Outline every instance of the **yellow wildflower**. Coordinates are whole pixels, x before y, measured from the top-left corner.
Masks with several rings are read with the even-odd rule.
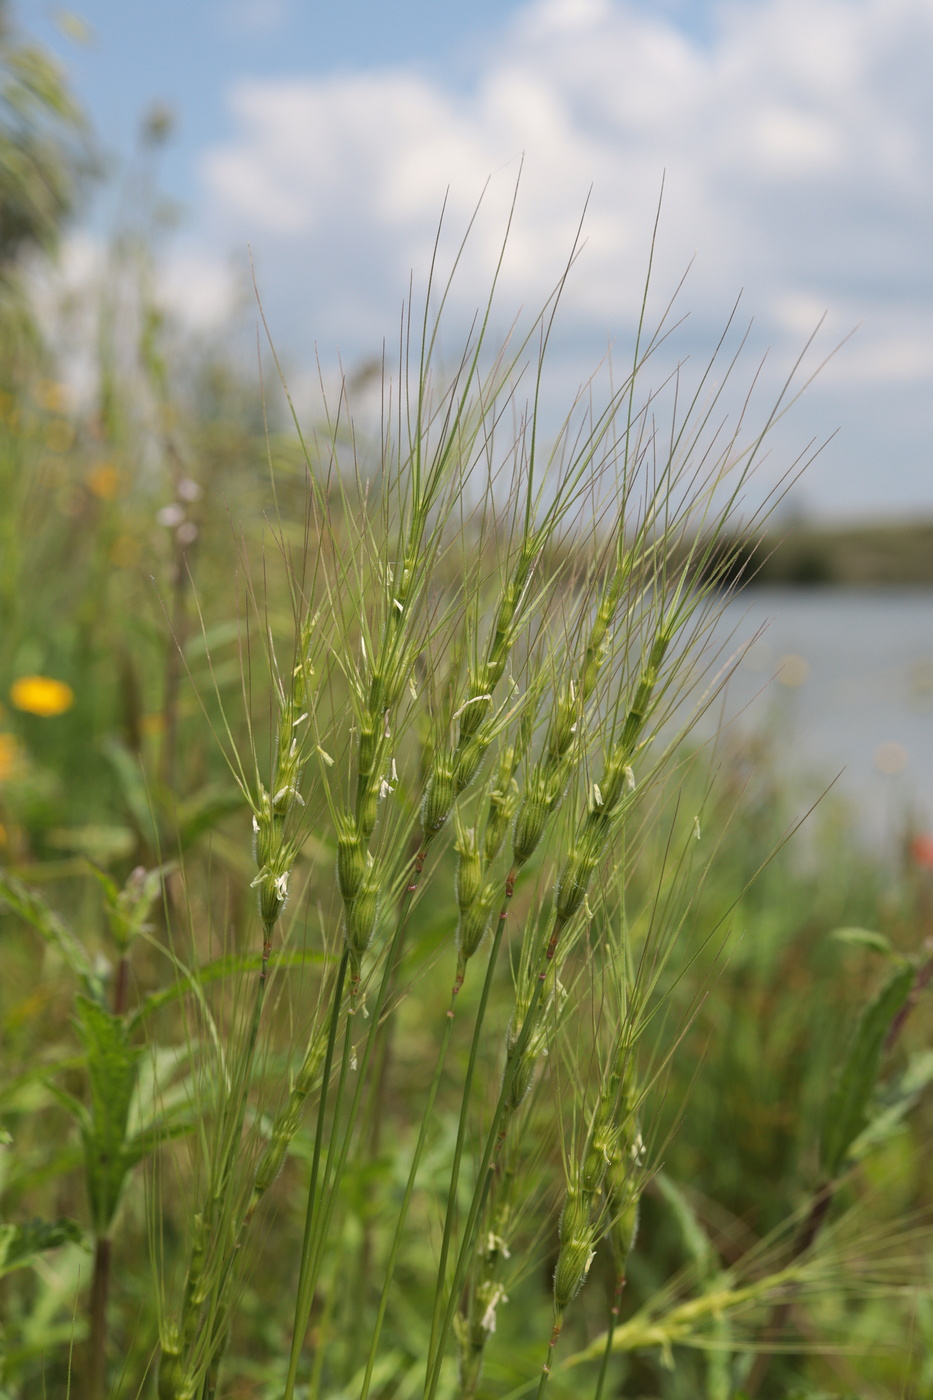
[[[0,731],[0,782],[5,781],[16,774],[20,766],[22,757],[19,743],[15,735],[7,732]]]
[[[43,381],[39,384],[36,394],[36,400],[43,409],[55,413],[64,413],[67,409],[70,397],[68,389],[65,385],[52,381]]]
[[[96,463],[89,473],[87,479],[88,489],[101,500],[110,501],[116,497],[120,486],[120,475],[118,470],[112,462],[106,460]]]
[[[14,706],[20,710],[36,715],[46,717],[58,715],[68,710],[72,706],[74,699],[74,692],[67,683],[53,678],[37,675],[21,677],[15,681],[10,690],[10,698]]]

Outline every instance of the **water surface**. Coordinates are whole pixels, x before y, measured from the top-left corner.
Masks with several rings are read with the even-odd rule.
[[[725,710],[740,731],[772,730],[789,772],[826,783],[838,775],[837,789],[857,806],[859,827],[874,841],[890,841],[909,818],[916,829],[933,831],[933,590],[834,590],[749,589],[729,603],[718,626],[719,636],[733,635],[736,645],[762,633],[746,650],[728,687]]]

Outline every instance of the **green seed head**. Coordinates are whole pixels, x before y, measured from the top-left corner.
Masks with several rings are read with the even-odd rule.
[[[547,779],[540,765],[535,768],[529,782],[518,813],[513,838],[513,853],[516,864],[523,864],[531,857],[540,842],[550,810]]]
[[[640,1216],[640,1199],[637,1195],[631,1198],[618,1217],[614,1220],[609,1233],[611,1247],[618,1271],[622,1272],[636,1240]]]
[[[259,813],[253,813],[254,855],[257,866],[261,868],[275,862],[281,845],[281,821],[273,815],[271,796],[261,787],[260,792]]]
[[[344,932],[347,945],[351,952],[358,957],[365,953],[371,943],[375,927],[379,904],[379,888],[375,865],[371,864],[356,899],[345,907]]]
[[[459,739],[461,743],[479,729],[486,717],[492,704],[491,693],[494,683],[490,684],[489,667],[485,663],[475,672],[471,670],[469,682],[469,698],[460,711],[459,722]]]
[[[359,805],[359,815],[358,819],[360,832],[364,842],[368,841],[375,828],[378,812],[379,790],[378,785],[372,785],[365,791]]]
[[[503,792],[509,788],[517,763],[517,753],[515,744],[508,744],[501,751],[495,777],[495,785],[497,789]]]
[[[490,741],[489,736],[477,733],[469,737],[465,743],[461,741],[457,747],[454,777],[457,795],[461,794],[473,779],[484,757]]]
[[[584,699],[588,699],[594,689],[599,672],[609,651],[609,628],[618,598],[617,590],[610,590],[600,602],[591,632],[586,651],[581,680],[581,689]]]
[[[594,784],[590,804],[591,811],[598,811],[608,817],[615,814],[628,793],[634,790],[635,782],[634,775],[629,763],[630,755],[627,744],[623,741],[609,757],[599,784]]]
[[[567,921],[575,914],[583,903],[592,873],[596,863],[590,851],[584,846],[572,850],[559,879],[555,896],[555,909],[561,919]]]
[[[277,922],[286,904],[290,871],[288,863],[284,863],[285,852],[281,852],[278,866],[264,866],[252,883],[257,888],[260,916],[265,925],[270,926]]]
[[[608,1169],[606,1182],[611,1214],[608,1235],[618,1272],[622,1273],[629,1253],[635,1242],[639,1220],[639,1206],[642,1186],[644,1181],[643,1168],[646,1149],[641,1133],[636,1126],[626,1142],[617,1142]]]
[[[596,1227],[590,1216],[590,1198],[578,1188],[569,1188],[560,1222],[560,1248],[554,1276],[554,1299],[557,1310],[561,1313],[579,1292],[587,1276],[595,1251]]]
[[[547,751],[552,760],[561,760],[573,743],[577,730],[579,711],[572,680],[557,700],[552,718],[547,741]]]
[[[534,1079],[538,1064],[538,1057],[531,1051],[530,1046],[526,1045],[517,1062],[507,1100],[509,1112],[514,1113],[520,1106],[531,1089]]]
[[[501,677],[508,654],[514,642],[515,634],[513,624],[520,595],[520,591],[511,580],[506,586],[503,592],[486,665],[486,677],[490,682],[489,689],[492,689]]]
[[[458,834],[455,846],[458,856],[457,870],[455,879],[457,903],[461,913],[469,909],[476,899],[480,891],[482,883],[482,866],[477,844],[475,828],[463,828],[458,826]]]
[[[178,1327],[173,1323],[166,1323],[160,1340],[161,1350],[158,1380],[158,1400],[176,1400],[177,1396],[184,1394],[186,1378],[181,1356],[182,1345]]]
[[[602,1187],[609,1167],[617,1153],[618,1147],[618,1133],[607,1119],[595,1123],[586,1148],[580,1179],[583,1190],[593,1194]]]
[[[464,962],[470,959],[477,951],[488,928],[499,886],[492,882],[488,882],[469,907],[462,912],[458,928],[458,950]]]
[[[513,781],[507,791],[495,790],[490,794],[489,807],[484,835],[484,855],[487,866],[495,859],[501,847],[510,823],[514,817],[518,806],[518,790]]]
[[[508,654],[515,637],[509,636],[506,649],[498,658],[488,661],[486,667],[486,673],[489,692],[491,692],[500,681],[505,671]]]
[[[525,990],[517,995],[516,1005],[507,1034],[507,1073],[515,1066],[508,1102],[510,1111],[516,1110],[531,1088],[539,1062],[547,1053],[550,1032],[557,1024],[567,993],[554,974],[553,983],[546,995],[537,1002],[523,1047],[519,1052],[518,1047],[523,1035],[532,999],[532,985],[526,985]]]
[[[487,864],[491,864],[499,853],[510,823],[514,816],[518,805],[517,789],[514,794],[507,794],[502,802],[493,809],[492,802],[484,834],[484,857]]]
[[[301,658],[294,667],[292,674],[292,702],[296,713],[290,716],[290,722],[294,728],[298,715],[303,709],[306,703],[309,692],[308,680],[313,671],[309,661]]]
[[[341,895],[345,902],[351,902],[357,897],[363,882],[367,867],[364,841],[355,819],[352,815],[345,815],[338,818],[337,847],[337,865],[338,883]]]
[[[385,729],[389,713],[395,710],[412,673],[416,653],[406,648],[393,663],[386,676],[381,711],[383,732]]]
[[[300,778],[300,767],[297,757],[297,745],[294,740],[295,750],[285,761],[281,761],[277,766],[275,777],[276,790],[272,798],[272,809],[275,816],[281,818],[286,817],[297,799],[299,801],[298,786]]]
[[[441,829],[448,817],[454,800],[454,768],[450,753],[444,749],[435,754],[432,772],[428,782],[422,807],[422,828],[425,835],[431,836]]]
[[[514,745],[508,745],[502,750],[495,774],[488,787],[488,802],[484,836],[484,858],[487,865],[491,864],[499,852],[509,825],[515,815],[518,805],[518,790],[513,778],[516,758]]]
[[[361,776],[367,777],[372,773],[375,761],[379,732],[379,727],[371,714],[367,714],[360,720],[358,750],[358,771]]]

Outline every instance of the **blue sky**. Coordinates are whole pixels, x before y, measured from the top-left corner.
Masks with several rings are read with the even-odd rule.
[[[18,0],[13,14],[63,57],[105,149],[126,160],[143,112],[157,99],[174,110],[178,128],[159,165],[161,185],[184,213],[163,254],[163,291],[169,304],[200,327],[220,327],[242,293],[251,246],[267,314],[296,381],[310,381],[316,352],[325,366],[360,363],[394,338],[410,269],[422,282],[445,189],[450,231],[462,229],[488,176],[493,180],[450,310],[465,323],[487,282],[521,158],[525,164],[501,296],[503,327],[518,308],[540,305],[560,271],[590,187],[585,247],[571,277],[554,347],[554,395],[570,396],[611,344],[623,363],[631,339],[662,172],[666,185],[653,286],[658,308],[690,265],[680,305],[690,318],[669,346],[669,358],[700,366],[740,290],[743,316],[753,316],[749,364],[768,351],[762,391],[774,393],[804,340],[825,313],[819,346],[825,351],[859,326],[783,425],[766,469],[775,478],[805,443],[835,435],[794,493],[798,508],[826,517],[933,514],[933,11],[930,0],[737,0],[709,5],[620,0],[475,0],[470,3],[285,0],[76,0],[92,35],[82,47],[62,38],[47,0]],[[102,228],[101,205],[72,238],[74,268],[88,267]]]

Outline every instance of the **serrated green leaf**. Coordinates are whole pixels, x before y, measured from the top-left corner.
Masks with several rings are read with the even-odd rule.
[[[852,946],[859,946],[869,948],[891,957],[897,957],[896,951],[888,938],[877,931],[855,926],[836,928],[830,936],[836,941]]]
[[[92,1132],[92,1117],[86,1106],[72,1094],[62,1088],[50,1079],[45,1079],[46,1086],[55,1099],[70,1113],[80,1127],[83,1134]]]
[[[98,1001],[103,997],[102,980],[93,970],[89,957],[79,941],[56,912],[37,894],[7,872],[0,869],[0,900],[37,931],[44,940],[60,954],[69,968],[80,980],[89,996]]]
[[[19,1225],[11,1224],[0,1224],[0,1277],[21,1268],[30,1266],[40,1254],[69,1242],[86,1245],[85,1233],[76,1221],[62,1217],[53,1221],[36,1220]]]
[[[826,1179],[833,1181],[846,1161],[851,1147],[866,1125],[878,1075],[884,1039],[893,1020],[903,1005],[913,986],[915,974],[913,965],[905,964],[897,969],[862,1012],[826,1105],[820,1148],[821,1168]]]
[[[131,1165],[126,1148],[126,1135],[130,1107],[135,1087],[140,1049],[130,1045],[125,1019],[80,995],[76,1000],[79,1034],[86,1049],[91,1101],[90,1125],[83,1127],[87,1183],[92,1220],[98,1235],[106,1235],[116,1209],[128,1170]]]

